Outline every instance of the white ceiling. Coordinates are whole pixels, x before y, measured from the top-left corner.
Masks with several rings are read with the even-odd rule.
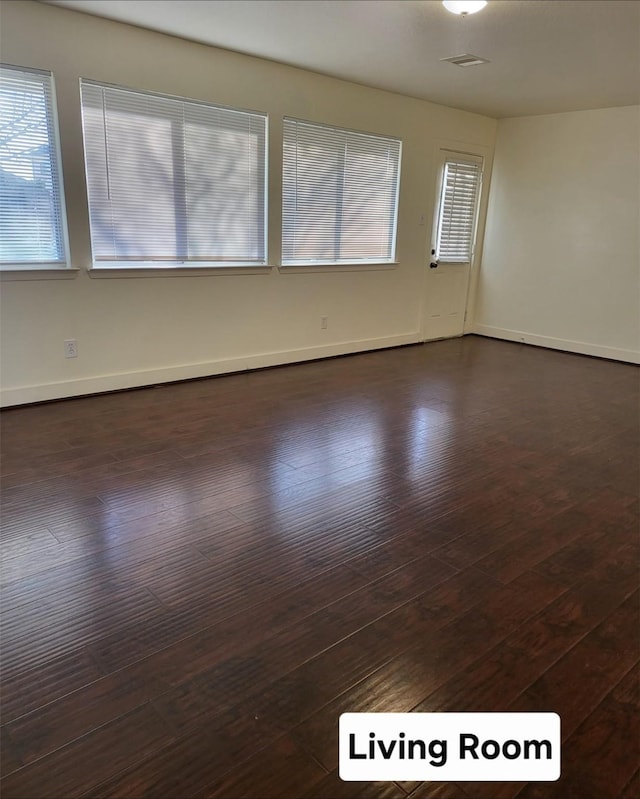
[[[201,42],[286,63],[344,79],[496,117],[515,116],[635,104],[640,103],[640,3],[636,0],[489,0],[488,6],[476,15],[463,18],[452,15],[436,0],[49,0],[55,4]],[[489,59],[491,63],[464,69],[438,60],[467,52]]]

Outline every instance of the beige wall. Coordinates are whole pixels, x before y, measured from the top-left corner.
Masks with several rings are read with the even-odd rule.
[[[640,108],[636,106],[503,120],[499,121],[474,327],[483,334],[631,361],[640,360],[640,244]]]
[[[369,88],[46,5],[10,0],[2,3],[2,60],[8,63],[52,70],[56,81],[72,264],[81,270],[71,279],[4,279],[2,285],[2,402],[9,404],[209,374],[415,341],[420,337],[426,243],[433,211],[435,142],[445,140],[493,148],[496,122],[492,119]],[[84,180],[78,81],[81,77],[267,112],[270,116],[269,263],[275,266],[265,274],[152,277],[90,277],[90,245]],[[397,268],[357,271],[286,273],[279,271],[281,121],[284,114],[399,137],[403,140]],[[70,361],[63,358],[63,339],[77,338],[79,357]],[[329,317],[328,330],[320,330],[320,315]],[[420,227],[421,215],[429,222]]]

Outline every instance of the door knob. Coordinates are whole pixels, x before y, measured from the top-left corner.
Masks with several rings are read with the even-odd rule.
[[[437,268],[439,264],[438,263],[437,261],[432,261],[430,264],[430,268],[433,269]]]

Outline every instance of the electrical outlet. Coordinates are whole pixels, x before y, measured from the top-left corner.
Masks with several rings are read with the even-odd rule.
[[[65,358],[74,358],[78,357],[77,341],[74,339],[70,339],[68,340],[64,340],[64,354]]]
[[[328,317],[326,316],[322,316],[321,319],[321,329],[327,329],[328,325]]]

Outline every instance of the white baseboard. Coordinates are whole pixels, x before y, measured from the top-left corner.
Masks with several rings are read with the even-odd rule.
[[[480,324],[475,324],[470,332],[489,337],[512,341],[575,353],[622,361],[636,364],[640,363],[640,352],[619,348],[615,348],[578,341],[562,339],[520,331],[501,328]]]
[[[420,333],[369,339],[252,355],[239,358],[226,359],[161,368],[96,376],[44,384],[0,389],[0,408],[43,401],[153,385],[167,382],[212,376],[273,366],[417,343],[421,341]]]

